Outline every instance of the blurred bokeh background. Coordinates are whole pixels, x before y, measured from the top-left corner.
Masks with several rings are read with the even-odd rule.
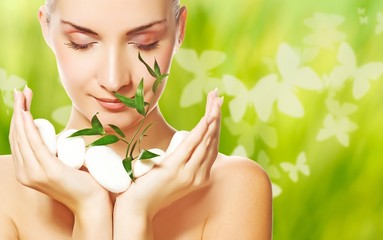
[[[273,183],[274,205],[274,239],[383,239],[383,196],[382,191],[383,177],[383,1],[369,0],[324,0],[320,1],[246,0],[233,1],[209,0],[182,0],[189,10],[186,40],[174,60],[167,88],[161,100],[161,108],[170,123],[179,129],[191,129],[203,114],[205,94],[216,86],[225,97],[222,126],[221,152],[246,156],[256,161],[266,169]],[[37,19],[37,9],[43,1],[17,0],[1,0],[0,8],[0,154],[10,154],[8,140],[9,124],[12,112],[13,88],[22,89],[26,83],[35,93],[32,109],[33,116],[46,118],[53,122],[57,130],[62,129],[68,116],[70,103],[60,85],[53,55],[46,46],[41,35]]]

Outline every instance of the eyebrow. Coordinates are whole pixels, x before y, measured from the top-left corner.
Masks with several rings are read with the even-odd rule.
[[[163,19],[161,20],[153,21],[153,22],[140,26],[137,27],[130,30],[125,34],[127,35],[132,35],[140,32],[150,28],[156,25],[158,25],[165,24],[167,21],[167,19]],[[63,24],[69,25],[81,32],[86,33],[97,36],[99,36],[99,34],[92,30],[88,28],[77,25],[69,21],[63,20],[59,21]]]
[[[98,36],[98,34],[92,30],[91,29],[80,26],[77,25],[68,21],[63,20],[59,21],[63,24],[69,25],[81,32],[91,34],[97,36]]]

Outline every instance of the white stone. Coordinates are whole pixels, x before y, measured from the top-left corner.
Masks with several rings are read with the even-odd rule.
[[[186,131],[182,130],[183,131],[179,131],[174,134],[171,140],[167,150],[166,149],[165,157],[169,155],[174,152],[179,145],[188,134],[190,132]]]
[[[54,127],[49,121],[45,119],[40,118],[34,120],[34,123],[38,130],[43,142],[52,154],[56,155],[57,148],[56,139],[56,132]]]
[[[159,156],[149,159],[139,160],[141,156],[142,152],[140,155],[138,158],[139,159],[134,160],[132,164],[133,170],[133,175],[136,179],[137,178],[142,176],[151,170],[155,165],[160,163],[162,160],[164,156],[165,152],[160,149],[156,148],[152,149],[147,150],[149,151],[158,155],[160,155]]]
[[[125,169],[123,165],[121,157],[109,147],[105,146],[94,146],[87,149],[85,156],[85,163],[90,173],[97,182],[106,189],[114,193],[119,193],[127,190],[131,183],[131,179]]]
[[[84,138],[82,136],[67,138],[72,134],[78,130],[73,129],[69,129],[64,131],[58,136],[57,143],[57,155],[60,160],[66,165],[73,168],[79,169],[84,164],[85,158],[86,146]]]

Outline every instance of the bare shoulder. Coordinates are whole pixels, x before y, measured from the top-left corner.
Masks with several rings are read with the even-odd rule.
[[[0,157],[0,197],[1,195],[0,202],[0,207],[3,206],[4,208],[10,203],[15,203],[15,200],[19,195],[22,188],[18,181],[16,179],[15,174],[15,170],[12,156],[10,155],[3,155],[1,156]]]
[[[3,193],[6,193],[3,191],[7,191],[13,189],[14,189],[15,185],[18,185],[17,181],[15,177],[15,173],[12,155],[1,155],[0,158],[0,186],[1,196],[4,196]],[[3,199],[3,197],[0,200]]]
[[[235,156],[227,156],[220,154],[217,159],[211,174],[211,199],[214,204],[205,231],[204,236],[208,239],[271,239],[272,213],[272,200],[271,183],[267,174],[256,162],[246,158]]]
[[[15,199],[19,199],[17,197],[20,187],[20,186],[15,178],[14,171],[13,161],[11,155],[4,155],[0,157],[0,218],[0,239],[17,239],[17,231],[14,223],[12,220],[12,214],[16,205],[15,203]]]
[[[240,190],[251,191],[247,193],[262,191],[269,191],[271,188],[271,184],[268,176],[264,169],[260,166],[254,161],[247,158],[236,156],[227,156],[220,153],[212,170],[212,180],[217,182],[215,184],[224,184],[227,186],[235,186],[236,190]]]

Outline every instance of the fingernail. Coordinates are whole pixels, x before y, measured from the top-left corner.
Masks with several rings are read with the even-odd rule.
[[[14,103],[18,102],[20,97],[20,91],[16,89],[14,89]]]
[[[218,101],[219,107],[222,107],[224,100],[224,96],[220,97],[219,96]]]
[[[27,84],[26,84],[23,90],[24,95],[27,91],[29,91],[29,88]]]
[[[214,92],[214,97],[218,97],[218,88],[215,88],[213,92]]]

